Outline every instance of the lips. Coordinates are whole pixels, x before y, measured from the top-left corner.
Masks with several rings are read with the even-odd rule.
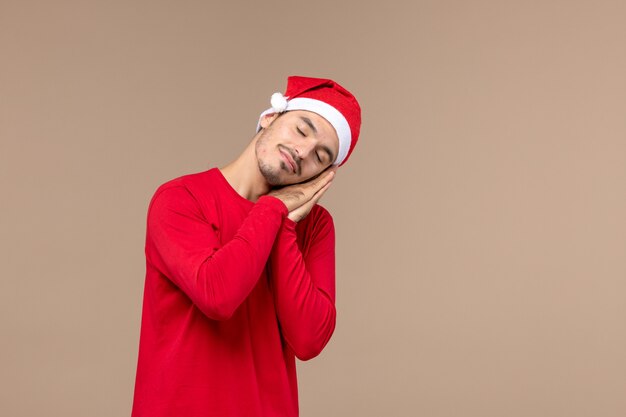
[[[296,171],[296,164],[293,158],[289,152],[285,150],[281,149],[280,148],[280,152],[282,155],[284,160],[287,162],[291,169],[294,174]]]

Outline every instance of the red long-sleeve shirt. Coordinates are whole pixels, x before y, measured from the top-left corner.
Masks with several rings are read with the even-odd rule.
[[[273,196],[263,196],[255,203],[239,196],[216,167],[207,171],[183,176],[164,183],[156,191],[148,207],[146,245],[146,273],[138,359],[132,417],[235,417],[298,417],[298,398],[295,359],[308,360],[318,355],[332,336],[336,321],[335,298],[335,239],[332,218],[324,208],[316,204],[307,217],[296,223],[287,218],[288,211],[283,202]]]

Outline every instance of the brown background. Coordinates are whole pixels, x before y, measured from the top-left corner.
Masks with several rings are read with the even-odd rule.
[[[326,349],[314,360],[298,363],[302,416],[555,417],[626,416],[626,4],[622,1],[462,1],[366,2],[50,1],[0,1],[0,6],[0,170],[1,174],[0,409],[1,416],[129,416],[139,337],[144,269],[143,249],[147,203],[157,186],[170,178],[223,165],[238,155],[252,137],[259,112],[268,107],[270,94],[284,89],[288,74],[332,77],[357,94],[364,111],[360,144],[322,202],[336,218],[338,328]]]

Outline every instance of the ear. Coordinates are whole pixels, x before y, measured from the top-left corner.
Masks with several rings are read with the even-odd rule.
[[[270,114],[266,114],[261,118],[260,125],[263,129],[267,128],[279,115],[281,113],[268,113]]]

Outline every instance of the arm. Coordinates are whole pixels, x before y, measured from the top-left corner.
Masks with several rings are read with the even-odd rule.
[[[287,214],[287,207],[279,200],[270,196],[261,197],[250,211],[235,236],[221,247],[217,234],[210,223],[206,220],[194,198],[184,186],[174,186],[160,191],[153,197],[148,210],[146,252],[152,263],[192,300],[195,305],[209,318],[217,320],[227,320],[253,289],[262,273],[281,223]]]
[[[296,223],[288,218],[284,220],[277,237],[270,257],[272,276],[272,283],[277,313],[284,338],[300,360],[308,360],[318,355],[329,341],[334,331],[336,322],[335,295],[335,234],[332,218],[326,210],[320,207],[320,212],[313,227],[309,245],[304,256],[297,244]]]

